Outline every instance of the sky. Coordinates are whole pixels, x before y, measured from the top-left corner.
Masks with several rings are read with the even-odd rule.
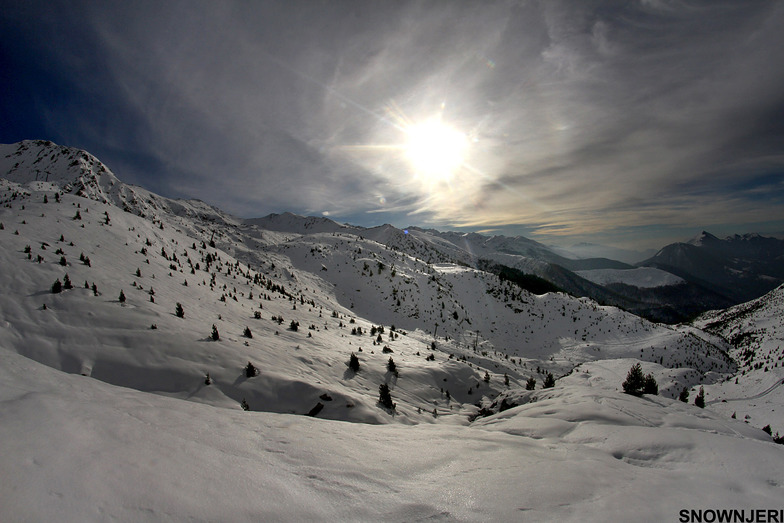
[[[585,241],[632,248],[649,248],[687,239],[705,229],[717,235],[751,232],[784,236],[784,67],[784,3],[768,1],[483,1],[479,2],[419,1],[86,1],[0,1],[0,144],[39,138],[90,151],[120,178],[168,197],[201,199],[239,217],[256,217],[287,211],[366,226],[386,224],[526,236],[545,243],[565,245]]]

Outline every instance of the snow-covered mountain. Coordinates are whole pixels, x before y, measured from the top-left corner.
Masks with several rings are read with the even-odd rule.
[[[471,264],[456,236],[388,226],[364,229],[289,214],[243,221],[201,202],[172,200],[125,184],[89,154],[41,141],[0,146],[0,377],[0,470],[0,520],[320,519],[451,520],[518,519],[523,512],[537,520],[627,519],[637,512],[628,499],[644,505],[653,519],[671,519],[677,513],[653,500],[664,495],[689,508],[689,492],[716,506],[769,506],[779,499],[784,458],[767,434],[712,407],[705,410],[676,401],[682,390],[725,383],[739,372],[728,340],[695,327],[659,325],[613,307],[561,293],[537,294]],[[658,381],[659,396],[632,397],[619,392],[626,372],[637,362]],[[473,249],[510,257],[525,241],[468,239]],[[387,386],[395,406],[387,409],[380,402],[380,386]],[[554,388],[541,388],[550,375],[557,379]],[[738,398],[749,395],[742,385],[734,392]],[[737,473],[728,484],[725,469]],[[359,370],[348,367],[353,354]]]
[[[705,231],[686,243],[675,243],[664,247],[652,257],[638,264],[640,266],[655,267],[677,275],[686,280],[705,287],[727,298],[735,304],[754,299],[784,283],[784,240],[752,234],[731,236],[722,240]]]
[[[578,258],[608,258],[620,261],[629,264],[633,264],[648,258],[657,252],[653,250],[639,251],[585,242],[580,242],[564,248],[553,248],[557,252],[567,257]]]
[[[734,414],[739,418],[748,419],[758,426],[784,427],[784,330],[784,284],[758,299],[721,311],[712,311],[701,316],[695,321],[695,325],[709,332],[717,334],[728,340],[732,346],[730,354],[739,365],[739,371],[734,379],[720,382],[708,388],[712,393],[717,411],[727,414]]]
[[[593,270],[577,271],[577,274],[597,284],[604,285],[619,283],[640,288],[650,288],[663,287],[677,285],[684,283],[683,279],[668,272],[653,268],[645,267],[618,270],[616,269],[597,269]]]

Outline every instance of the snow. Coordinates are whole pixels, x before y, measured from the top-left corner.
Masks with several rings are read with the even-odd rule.
[[[0,180],[0,289],[0,520],[350,520],[651,520],[674,520],[679,507],[775,507],[783,484],[781,451],[756,421],[733,420],[719,399],[776,398],[779,390],[749,371],[734,391],[726,387],[739,368],[723,330],[706,332],[709,323],[675,327],[652,323],[623,311],[559,293],[536,296],[453,258],[456,239],[415,230],[407,236],[388,226],[365,230],[288,214],[271,219],[278,230],[239,220],[201,202],[169,200],[121,182],[95,158],[39,141],[0,149],[29,171]],[[626,373],[637,361],[659,381],[660,396],[636,398],[618,392]],[[703,410],[675,399],[684,387],[694,390],[705,385],[709,406]],[[378,386],[387,382],[397,409],[389,411],[378,405]],[[769,300],[752,322],[773,321],[781,301]],[[520,406],[482,418],[502,396]],[[53,295],[50,285],[68,274],[75,288]],[[540,389],[547,372],[559,378],[554,389]],[[356,374],[346,366],[352,352],[360,359]],[[261,373],[246,378],[243,367],[251,361]],[[781,326],[771,323],[770,340],[780,339]],[[538,380],[535,391],[522,390],[531,376]],[[320,402],[324,406],[315,419],[305,415]],[[399,375],[387,371],[387,359],[394,358]],[[747,325],[727,323],[735,336]],[[184,306],[185,318],[174,315],[177,302]],[[210,339],[213,324],[221,339]]]
[[[715,311],[704,314],[695,321],[696,326],[735,341],[736,345],[729,353],[739,362],[739,372],[734,379],[724,380],[705,389],[710,398],[709,405],[718,412],[746,420],[758,427],[770,425],[774,432],[784,432],[784,334],[784,286],[780,286],[758,299],[721,311]]]
[[[601,285],[605,285],[615,283],[620,283],[641,288],[650,288],[670,286],[685,283],[685,280],[675,275],[660,269],[649,267],[640,267],[632,269],[600,269],[576,271],[577,274],[590,281]]]
[[[272,413],[244,412],[173,399],[109,385],[87,377],[65,374],[3,350],[0,367],[0,430],[4,478],[0,486],[0,519],[83,521],[114,519],[140,521],[223,520],[287,520],[406,521],[430,519],[473,521],[530,519],[539,521],[674,520],[680,507],[776,507],[784,477],[781,451],[760,430],[675,401],[654,397],[634,398],[592,384],[590,366],[558,382],[557,388],[538,392],[537,400],[465,426],[448,424],[411,426],[354,424]]]

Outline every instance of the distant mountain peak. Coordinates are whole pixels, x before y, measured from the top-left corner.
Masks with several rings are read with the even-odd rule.
[[[707,231],[703,230],[701,233],[687,242],[688,244],[696,246],[700,246],[715,242],[720,242],[721,240]]]

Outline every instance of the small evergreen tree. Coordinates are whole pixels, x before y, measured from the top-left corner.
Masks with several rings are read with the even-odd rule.
[[[688,387],[684,387],[681,392],[679,396],[679,400],[684,403],[688,402],[689,395],[689,391]]]
[[[212,380],[209,373],[206,373],[205,379],[204,383],[206,384],[204,385],[210,385],[212,382]]]
[[[126,299],[126,296],[125,296],[123,291],[121,290],[120,294],[118,299],[120,303],[125,303]]]
[[[387,363],[387,370],[392,373],[397,377],[398,376],[398,372],[397,367],[392,357],[390,357]]]
[[[701,408],[704,408],[705,406],[704,388],[701,386],[698,394],[694,402],[695,405]]]
[[[532,377],[530,377],[526,382],[526,387],[525,385],[526,390],[535,390],[536,383],[536,379]]]
[[[247,365],[246,365],[244,369],[246,378],[249,378],[257,376],[259,374],[259,370],[249,361]]]
[[[218,341],[220,338],[217,328],[214,323],[212,326],[212,328],[211,339],[214,341]]]
[[[61,256],[59,263],[62,266],[67,266],[67,261],[65,257],[66,256]]]
[[[246,326],[243,333],[244,336],[249,339],[253,337],[250,329]]]
[[[553,388],[555,385],[555,380],[553,374],[549,371],[546,376],[543,384],[543,388]]]
[[[51,292],[54,293],[61,293],[62,291],[62,283],[59,278],[52,284],[51,288]]]
[[[289,327],[291,331],[295,331],[296,332],[298,330],[299,324],[297,321],[293,320],[292,320]]]
[[[349,360],[348,365],[349,369],[356,373],[359,369],[360,367],[360,363],[357,356],[352,352]]]
[[[176,305],[175,311],[175,315],[180,318],[185,318],[185,315],[184,310],[182,305],[178,302]]]
[[[653,375],[649,373],[645,376],[644,381],[643,390],[643,394],[658,395],[658,385]]]
[[[385,382],[379,386],[379,403],[386,408],[394,412],[396,405],[392,400],[390,392],[389,387]]]
[[[250,409],[249,405],[245,399],[244,397],[241,402],[241,408],[245,411],[249,411]]]
[[[626,380],[623,382],[622,386],[625,393],[637,396],[642,396],[645,386],[645,377],[642,372],[641,365],[638,363],[631,367],[627,374]]]
[[[68,275],[69,274],[65,274],[63,284],[63,289],[65,290],[69,290],[73,288],[73,285]]]
[[[484,383],[489,383],[491,378],[488,371],[486,371],[483,380],[486,382]]]

